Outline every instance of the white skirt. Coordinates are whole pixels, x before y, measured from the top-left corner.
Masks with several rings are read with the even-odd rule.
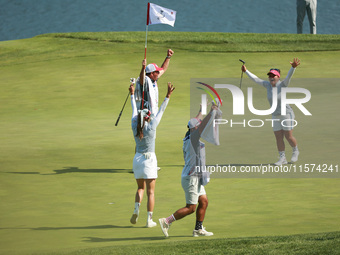
[[[137,152],[134,157],[133,162],[133,170],[135,178],[136,179],[155,179],[158,177],[157,172],[157,162],[156,153],[152,152],[147,153],[149,157],[148,159],[145,154],[139,153]]]

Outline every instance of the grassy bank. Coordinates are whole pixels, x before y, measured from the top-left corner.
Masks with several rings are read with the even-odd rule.
[[[288,253],[306,249],[321,249],[326,253],[338,245],[340,178],[294,178],[242,179],[216,178],[206,187],[210,202],[205,222],[207,229],[215,233],[214,237],[199,244],[191,238],[194,216],[187,217],[172,226],[170,239],[164,239],[159,228],[145,229],[145,201],[143,201],[140,222],[134,227],[129,222],[136,185],[130,169],[135,147],[130,128],[130,107],[128,102],[117,128],[114,125],[126,97],[130,78],[138,76],[144,52],[144,32],[126,32],[122,33],[81,33],[41,35],[30,39],[0,42],[0,140],[0,220],[0,254],[15,254],[49,253],[58,254],[91,254],[132,253],[136,244],[146,255],[148,250],[165,253],[174,244],[176,253],[201,250],[205,247],[209,253],[220,253],[229,246],[236,247],[231,253],[242,253],[242,249],[255,249],[276,253],[282,243]],[[155,218],[167,216],[183,205],[184,199],[179,177],[183,166],[182,141],[189,116],[190,78],[220,78],[227,77],[239,80],[241,64],[238,59],[246,60],[248,69],[265,79],[268,68],[279,67],[286,75],[293,57],[298,57],[302,60],[291,82],[310,90],[313,99],[306,106],[314,115],[308,119],[295,109],[299,124],[294,133],[298,140],[301,153],[299,165],[314,163],[338,164],[339,120],[339,84],[327,78],[339,78],[339,35],[272,35],[205,33],[149,33],[148,61],[161,65],[169,47],[175,51],[167,73],[159,80],[160,100],[165,94],[166,81],[174,82],[176,89],[157,131],[156,152],[161,171],[157,180]],[[225,156],[225,163],[238,164],[255,164],[272,162],[277,156],[274,138],[270,126],[262,129],[223,128],[228,133],[221,148]],[[263,90],[254,88],[254,104],[261,105],[265,99]],[[230,118],[231,101],[225,96],[224,117]],[[243,92],[252,85],[244,75]]]
[[[148,43],[160,45],[170,45],[174,48],[192,51],[207,52],[272,52],[276,51],[281,52],[331,51],[336,50],[340,50],[340,35],[335,35],[285,34],[249,34],[227,33],[220,33],[212,32],[208,33],[186,32],[148,32]],[[117,33],[113,32],[101,33],[85,33],[70,33],[43,35],[43,37],[48,36],[58,38],[63,38],[100,41],[119,43],[134,43],[143,44],[145,39],[145,32],[131,32]]]
[[[165,48],[173,47],[177,51],[191,52],[222,53],[237,53],[241,54],[245,53],[268,52],[307,52],[330,51],[340,51],[340,35],[280,34],[248,34],[226,33],[163,32],[148,32],[148,56],[153,53],[157,53]],[[31,39],[13,41],[1,42],[1,65],[6,64],[44,60],[52,58],[93,56],[95,55],[112,54],[139,53],[143,57],[145,38],[145,32],[104,32],[100,33],[81,32],[77,33],[44,34]],[[33,59],[29,58],[34,55]]]

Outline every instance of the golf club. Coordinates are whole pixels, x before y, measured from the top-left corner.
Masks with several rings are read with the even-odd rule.
[[[125,106],[130,94],[130,91],[127,96],[121,111],[120,112],[120,113],[115,124],[115,126],[117,126],[123,111]],[[137,80],[135,78],[131,78],[130,80],[130,84],[131,83],[135,84],[135,80]]]
[[[241,74],[240,87],[241,89],[243,75],[243,71],[241,69]],[[246,62],[240,59],[238,60],[243,63],[244,66],[245,63]]]

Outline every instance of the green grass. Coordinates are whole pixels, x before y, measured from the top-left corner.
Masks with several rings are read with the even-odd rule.
[[[253,250],[257,252],[280,254],[281,244],[288,253],[314,254],[320,249],[327,254],[339,246],[340,183],[339,178],[303,179],[296,178],[240,179],[214,178],[207,187],[210,203],[205,222],[207,229],[215,233],[214,238],[193,241],[191,235],[194,222],[193,215],[173,224],[169,239],[164,239],[159,228],[149,229],[143,228],[146,217],[144,200],[140,221],[135,227],[129,224],[136,186],[131,170],[134,146],[130,128],[130,107],[128,102],[118,126],[114,125],[128,92],[129,79],[138,75],[144,54],[144,32],[127,32],[123,33],[83,33],[42,35],[30,39],[0,42],[0,212],[0,254],[88,254],[133,253],[136,246],[141,247],[140,254],[157,253],[171,253],[170,246],[175,248],[173,253],[196,253],[205,248],[207,253],[248,253]],[[240,59],[246,60],[248,69],[263,78],[270,67],[279,67],[285,74],[293,57],[299,57],[302,63],[295,72],[292,82],[304,81],[303,86],[311,91],[312,99],[306,106],[314,115],[307,119],[296,109],[297,119],[301,122],[294,132],[302,152],[298,164],[313,163],[338,164],[339,120],[339,86],[337,82],[330,84],[326,78],[339,78],[339,35],[289,35],[149,32],[148,61],[161,64],[169,47],[175,51],[168,72],[159,80],[160,98],[165,94],[165,83],[172,80],[176,88],[157,132],[156,152],[161,170],[157,181],[155,218],[167,216],[185,204],[180,182],[182,166],[182,141],[189,116],[189,94],[190,78],[240,78]],[[274,138],[270,128],[258,129],[223,129],[227,134],[219,150],[225,154],[225,164],[269,163],[277,157]],[[255,103],[261,105],[265,96],[260,88],[255,91]],[[230,118],[230,108],[225,108],[224,117]],[[252,84],[244,77],[244,89]],[[306,78],[314,78],[313,82],[306,82]],[[227,97],[226,106],[231,103]]]
[[[313,35],[305,34],[301,35],[291,34],[249,34],[227,33],[219,33],[213,32],[207,33],[185,32],[148,32],[148,43],[153,44],[166,45],[170,45],[177,49],[184,49],[189,51],[210,52],[271,52],[275,51],[284,52],[291,51],[295,52],[304,51],[317,51],[324,50],[331,51],[340,49],[340,39],[338,35]],[[52,37],[101,41],[119,43],[132,43],[143,44],[145,37],[143,32],[134,32],[114,33],[116,32],[96,33],[81,32],[79,33],[69,33],[42,35],[42,37]]]
[[[74,255],[79,254],[83,255],[92,254],[151,254],[339,254],[340,236],[340,232],[332,232],[330,233],[310,234],[286,236],[264,237],[231,238],[229,239],[214,239],[210,240],[207,238],[199,240],[187,241],[178,241],[174,242],[170,241],[157,245],[153,244],[147,244],[139,245],[137,251],[135,246],[115,246],[113,251],[112,247],[106,247],[102,248],[81,250],[74,252],[67,252],[62,254]],[[110,241],[98,238],[96,241],[101,242]],[[59,253],[47,253],[51,255]]]

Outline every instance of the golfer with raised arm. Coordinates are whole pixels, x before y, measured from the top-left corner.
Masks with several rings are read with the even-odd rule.
[[[286,105],[286,115],[281,115],[281,88],[289,85],[291,78],[295,71],[296,67],[300,65],[300,60],[294,57],[293,62],[290,62],[291,66],[292,66],[288,73],[286,77],[282,82],[280,79],[280,69],[270,69],[268,73],[268,81],[259,78],[248,70],[244,64],[242,67],[242,71],[246,73],[250,79],[258,84],[262,85],[267,91],[267,98],[271,107],[273,102],[273,88],[277,87],[277,106],[276,110],[272,113],[273,125],[273,129],[276,140],[277,147],[279,154],[279,160],[273,164],[278,165],[288,164],[285,153],[285,147],[284,138],[286,138],[293,150],[291,160],[292,164],[298,160],[299,152],[297,145],[297,141],[293,134],[293,124],[295,116],[293,110],[289,104]]]
[[[142,66],[141,71],[136,83],[136,93],[135,97],[138,109],[143,109],[147,108],[155,115],[158,111],[158,86],[157,82],[160,77],[167,71],[171,58],[174,53],[174,51],[170,49],[167,50],[167,55],[161,67],[154,63],[152,63],[147,65],[146,66],[147,62],[145,58],[142,62]]]
[[[169,82],[166,96],[157,114],[151,114],[150,110],[146,109],[141,110],[137,110],[134,94],[135,90],[133,84],[130,85],[129,90],[131,94],[132,116],[131,125],[136,145],[136,152],[133,161],[133,170],[137,185],[137,191],[135,197],[135,206],[133,214],[130,220],[131,224],[136,224],[139,216],[139,208],[143,198],[145,187],[146,187],[148,199],[147,206],[147,212],[148,214],[146,227],[153,227],[157,225],[152,219],[155,201],[154,193],[157,176],[157,160],[155,152],[155,139],[156,129],[160,122],[164,112],[168,104],[171,95],[174,90],[173,85]]]
[[[201,136],[207,141],[216,145],[219,145],[218,129],[219,124],[214,127],[213,123],[214,119],[218,119],[221,117],[222,113],[216,104],[212,104],[211,110],[207,116],[202,120],[201,109],[197,116],[188,122],[188,130],[183,140],[183,153],[185,164],[182,173],[181,181],[182,187],[185,193],[186,206],[180,209],[179,209],[168,217],[159,219],[160,224],[163,234],[167,237],[169,236],[168,232],[170,227],[173,222],[181,219],[188,215],[193,214],[196,210],[196,219],[195,228],[193,231],[193,237],[206,236],[211,236],[214,234],[205,230],[203,223],[208,205],[208,200],[204,186],[210,181],[209,172],[206,171],[205,166],[205,144],[200,141]]]

